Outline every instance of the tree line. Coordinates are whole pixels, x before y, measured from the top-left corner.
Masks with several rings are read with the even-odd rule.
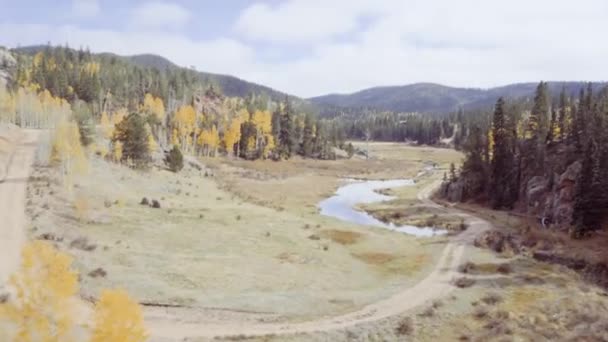
[[[607,214],[608,202],[608,137],[606,130],[608,123],[608,89],[595,90],[592,84],[580,89],[579,94],[568,94],[565,86],[557,97],[552,97],[545,82],[538,84],[533,101],[497,99],[493,112],[480,113],[462,123],[465,136],[461,145],[466,157],[460,171],[447,177],[443,189],[445,196],[451,186],[462,192],[461,200],[476,199],[497,209],[517,209],[540,215],[549,223],[568,228],[573,236],[580,237],[600,228]],[[551,200],[566,204],[570,180],[574,182],[571,205],[567,205],[559,212],[550,210]],[[543,203],[542,193],[553,195]],[[541,192],[540,202],[535,194]]]

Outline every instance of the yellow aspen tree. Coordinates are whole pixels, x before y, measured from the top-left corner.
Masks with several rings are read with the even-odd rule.
[[[233,118],[224,134],[224,143],[229,156],[234,155],[234,145],[240,141],[241,137],[241,121],[239,117]],[[238,146],[237,148],[237,156],[238,154]]]
[[[84,173],[88,166],[85,153],[80,141],[80,135],[78,126],[75,122],[61,121],[55,128],[53,135],[51,155],[51,162],[60,165],[62,170],[62,175],[69,190],[72,186],[72,176],[76,173]]]
[[[94,310],[94,328],[92,332],[91,342],[104,342],[108,341],[125,342],[144,342],[147,338],[147,333],[144,326],[143,315],[140,306],[133,300],[129,296],[124,290],[103,290]]]
[[[158,145],[155,139],[154,140],[154,135],[152,134],[152,130],[149,124],[146,125],[146,130],[148,134],[148,150],[151,152],[156,152],[158,148]]]
[[[8,91],[7,87],[0,86],[0,121],[8,123],[15,123],[16,115],[16,107],[15,98],[12,93]]]
[[[9,301],[0,305],[0,317],[6,317],[15,328],[15,336],[7,340],[19,342],[40,341],[58,342],[74,340],[72,336],[72,330],[74,322],[71,305],[78,291],[78,277],[76,272],[71,268],[72,258],[68,255],[57,250],[49,243],[40,240],[36,240],[25,245],[22,251],[21,268],[9,279],[9,285],[14,288],[16,295]]]
[[[213,156],[215,157],[217,153],[217,149],[219,145],[220,141],[219,133],[216,126],[214,124],[210,132],[210,139],[209,144],[210,148],[213,152]]]
[[[180,144],[183,151],[190,151],[192,146],[192,142],[191,135],[194,133],[196,121],[196,114],[195,110],[192,106],[188,105],[186,106],[181,106],[175,114],[173,121],[174,128],[176,128],[178,133],[179,139]]]

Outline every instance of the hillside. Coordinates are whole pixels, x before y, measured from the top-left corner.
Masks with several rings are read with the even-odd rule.
[[[196,71],[198,75],[203,82],[218,85],[222,91],[226,96],[245,97],[251,93],[258,94],[265,94],[269,96],[271,100],[276,101],[282,100],[288,95],[291,99],[295,97],[273,89],[269,87],[246,81],[233,76]],[[161,70],[169,68],[191,70],[184,67],[180,67],[169,60],[161,56],[152,54],[144,54],[128,56],[121,56],[109,53],[92,54],[101,57],[115,57],[144,68],[152,68]],[[32,55],[46,48],[43,44],[42,45],[30,46],[13,49],[14,52]]]
[[[314,104],[323,109],[331,110],[332,107],[355,108],[365,107],[398,112],[447,112],[454,111],[460,108],[469,109],[474,109],[493,106],[497,98],[502,96],[506,98],[523,98],[532,96],[537,83],[520,83],[487,89],[463,88],[450,87],[431,83],[418,83],[409,85],[370,88],[350,94],[332,94],[308,99]],[[548,82],[548,88],[551,93],[558,94],[565,85],[568,94],[576,94],[580,88],[584,86],[584,82]],[[596,83],[595,88],[603,87],[607,83]]]

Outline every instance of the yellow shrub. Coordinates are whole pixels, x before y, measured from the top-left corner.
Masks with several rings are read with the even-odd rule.
[[[143,322],[143,317],[140,306],[128,296],[126,292],[122,290],[104,290],[100,298],[95,307],[94,320],[95,326],[92,335],[91,342],[104,342],[108,341],[121,342],[132,342],[145,341],[147,337]]]
[[[58,251],[49,243],[42,241],[35,241],[28,244],[23,248],[21,269],[12,276],[9,283],[16,290],[16,297],[0,306],[0,317],[7,319],[17,332],[9,341],[71,341],[73,322],[72,312],[69,299],[75,296],[78,290],[78,284],[77,273],[71,269],[72,258],[68,255]]]

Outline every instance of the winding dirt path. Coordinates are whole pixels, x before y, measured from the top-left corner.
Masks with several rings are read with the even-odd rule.
[[[7,159],[7,165],[0,165],[6,170],[6,174],[0,180],[0,250],[2,254],[0,261],[0,286],[4,285],[10,276],[19,266],[21,248],[26,239],[25,234],[26,217],[25,212],[25,205],[27,181],[29,176],[34,158],[38,136],[38,132],[31,130],[24,130],[14,139],[8,140],[13,144],[11,154]]]
[[[283,335],[331,331],[380,320],[401,314],[429,301],[443,297],[450,293],[455,288],[451,283],[452,279],[457,276],[457,268],[462,263],[466,245],[470,244],[477,235],[491,227],[489,223],[476,217],[451,208],[445,208],[429,199],[430,195],[440,183],[436,182],[420,191],[418,197],[425,205],[446,211],[464,218],[469,227],[466,231],[450,239],[440,256],[437,263],[431,273],[417,284],[383,300],[368,305],[356,311],[339,316],[322,318],[308,322],[296,323],[222,322],[188,322],[178,319],[180,309],[173,313],[172,318],[162,315],[159,311],[147,316],[146,323],[152,337],[162,339],[182,339],[196,337],[228,337],[242,335],[248,336]]]

